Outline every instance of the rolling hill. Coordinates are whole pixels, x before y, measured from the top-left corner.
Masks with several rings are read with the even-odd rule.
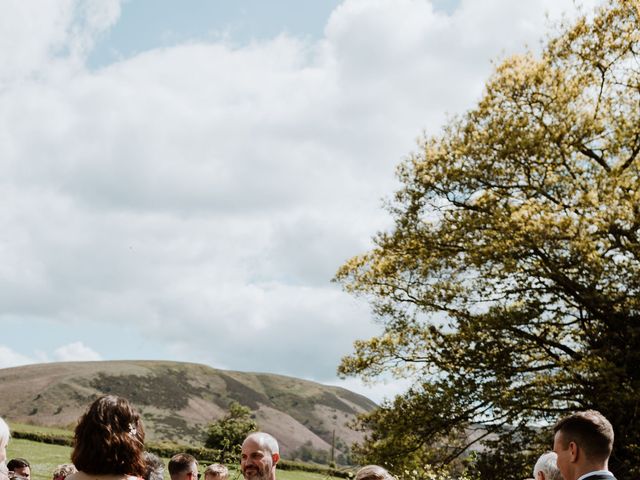
[[[200,446],[204,441],[207,424],[224,416],[230,402],[236,401],[251,409],[260,428],[271,433],[280,441],[282,457],[291,458],[297,449],[305,445],[317,450],[330,450],[334,430],[338,449],[361,439],[363,433],[352,430],[348,424],[357,414],[375,409],[375,403],[363,396],[339,387],[326,386],[313,382],[280,375],[219,370],[199,364],[159,361],[106,361],[102,362],[80,362],[50,363],[0,369],[0,384],[4,393],[0,398],[0,416],[10,421],[43,426],[73,428],[78,418],[97,396],[108,393],[127,397],[142,415],[149,442],[168,441],[185,445]]]

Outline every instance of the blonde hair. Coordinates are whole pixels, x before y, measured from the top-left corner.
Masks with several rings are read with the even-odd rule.
[[[207,475],[219,476],[221,480],[226,480],[229,476],[229,472],[227,467],[221,464],[212,464],[207,467],[204,472],[205,480],[206,480]]]
[[[63,480],[68,476],[77,472],[76,467],[72,464],[62,464],[57,466],[52,475],[53,480]]]

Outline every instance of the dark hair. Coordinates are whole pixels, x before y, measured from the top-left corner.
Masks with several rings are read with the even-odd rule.
[[[599,412],[595,410],[588,410],[575,413],[559,420],[554,427],[554,433],[561,432],[561,439],[564,449],[568,446],[569,442],[575,442],[584,452],[586,457],[592,460],[601,461],[606,461],[609,457],[612,450],[614,438],[614,433],[611,423]]]
[[[15,458],[11,460],[6,464],[8,471],[12,471],[16,468],[21,468],[30,467],[29,463],[26,459],[22,458]]]
[[[192,463],[198,464],[197,460],[192,455],[185,453],[178,453],[171,458],[168,465],[169,472],[171,476],[185,472],[189,471]]]
[[[143,456],[144,439],[145,437],[143,425],[138,414],[126,399],[112,395],[106,395],[95,400],[81,418],[76,426],[71,459],[79,471],[91,474],[111,474],[140,476],[144,474],[146,465]]]

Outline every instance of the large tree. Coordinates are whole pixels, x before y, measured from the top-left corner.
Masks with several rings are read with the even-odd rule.
[[[360,451],[366,458],[400,470],[430,461],[448,462],[459,456],[472,441],[488,440],[483,456],[500,447],[503,455],[535,446],[533,432],[575,409],[596,408],[610,419],[617,435],[611,466],[622,479],[640,476],[640,175],[640,12],[638,0],[612,0],[591,15],[560,27],[540,53],[509,57],[495,70],[477,107],[448,124],[441,136],[424,138],[420,149],[401,164],[397,172],[403,185],[389,206],[395,227],[376,236],[374,249],[347,262],[336,275],[348,291],[369,297],[385,332],[378,337],[356,342],[354,354],[343,359],[339,372],[371,379],[389,373],[416,381],[409,391],[361,420],[370,433]]]
[[[258,425],[252,417],[251,409],[234,401],[229,406],[229,412],[222,418],[210,424],[207,430],[207,437],[205,443],[205,447],[220,450],[222,462],[236,461],[241,451],[242,443],[249,433],[258,429]]]

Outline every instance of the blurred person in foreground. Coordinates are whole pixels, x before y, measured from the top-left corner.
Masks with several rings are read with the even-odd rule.
[[[387,470],[380,466],[376,465],[367,465],[358,470],[355,477],[355,480],[396,480]]]
[[[8,426],[4,420],[0,416],[0,480],[8,480],[8,469],[5,463],[6,457],[6,450],[10,437],[10,431]]]
[[[279,447],[275,438],[269,434],[264,432],[255,432],[248,435],[243,442],[242,446],[240,467],[245,480],[276,480],[276,466],[280,458],[279,453]]]
[[[145,460],[146,468],[144,476],[144,480],[163,480],[165,465],[161,458],[154,454],[150,452],[145,451],[143,455]]]
[[[65,480],[67,476],[69,476],[77,472],[77,470],[73,464],[62,464],[57,466],[55,470],[53,471],[52,480]]]
[[[9,472],[9,478],[12,479],[30,480],[31,476],[30,463],[26,459],[22,458],[15,458],[7,462],[7,468]]]
[[[228,480],[229,476],[229,472],[227,467],[221,464],[212,464],[207,467],[204,472],[205,480]]]
[[[146,466],[143,455],[144,429],[139,415],[126,399],[111,394],[96,399],[80,419],[75,430],[71,459],[78,471],[66,478],[70,480],[136,480],[144,475]]]

